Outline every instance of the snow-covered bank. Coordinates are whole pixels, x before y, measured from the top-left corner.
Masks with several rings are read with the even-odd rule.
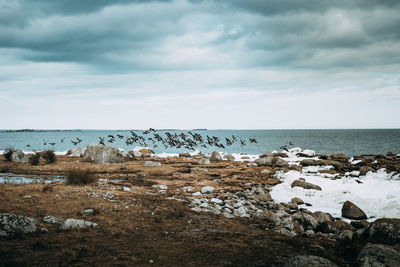
[[[370,221],[383,217],[392,218],[400,218],[400,185],[399,174],[387,173],[383,168],[376,172],[368,172],[366,175],[357,177],[347,176],[340,177],[330,174],[320,173],[316,171],[330,168],[326,166],[322,167],[312,166],[299,171],[290,171],[285,173],[281,171],[276,174],[276,178],[280,179],[282,183],[274,187],[270,193],[275,202],[289,202],[293,197],[300,197],[303,201],[312,205],[306,208],[311,211],[321,211],[330,213],[335,217],[341,217],[341,209],[344,202],[348,200],[352,201],[366,213]],[[320,186],[322,190],[305,189],[300,187],[291,187],[292,182],[301,178],[308,182]]]

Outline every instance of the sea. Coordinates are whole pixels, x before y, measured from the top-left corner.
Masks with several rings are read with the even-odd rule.
[[[368,154],[385,154],[390,151],[400,154],[400,129],[350,129],[290,130],[212,130],[202,129],[186,130],[166,129],[153,131],[139,130],[81,130],[0,130],[0,151],[9,148],[20,149],[27,152],[51,149],[57,152],[64,152],[71,148],[85,147],[89,144],[99,144],[100,138],[104,138],[105,144],[126,150],[131,150],[136,147],[150,147],[156,154],[167,153],[191,152],[194,150],[198,150],[205,154],[215,151],[229,153],[243,153],[256,155],[272,151],[281,151],[285,145],[288,148],[297,147],[315,150],[317,154],[324,154],[343,153],[349,156]],[[158,134],[165,139],[167,132],[172,135],[182,133],[190,138],[189,131],[200,135],[206,140],[215,136],[224,147],[219,147],[206,145],[206,147],[200,145],[191,149],[166,146],[155,140],[154,134]],[[131,131],[145,139],[146,145],[137,143],[127,144],[126,139],[132,136]],[[225,137],[232,141],[233,135],[238,140],[228,147]],[[255,139],[252,143],[249,139]],[[111,144],[111,139],[115,139]]]

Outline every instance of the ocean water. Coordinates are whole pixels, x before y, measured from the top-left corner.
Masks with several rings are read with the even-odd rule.
[[[333,130],[192,130],[193,133],[199,133],[206,141],[208,136],[218,136],[225,148],[210,146],[196,148],[203,153],[210,153],[215,150],[220,152],[258,154],[276,150],[281,151],[280,147],[292,141],[292,145],[287,147],[300,147],[304,149],[313,149],[319,154],[344,153],[349,156],[373,153],[374,154],[384,154],[390,151],[400,154],[400,129],[337,129]],[[84,147],[92,143],[99,143],[99,137],[105,138],[105,144],[131,151],[135,146],[144,146],[137,143],[128,146],[124,141],[131,136],[130,130],[52,130],[21,132],[0,130],[0,149],[11,147],[27,151],[34,151],[50,149],[60,152],[76,147]],[[160,142],[154,143],[147,138],[153,137],[153,132],[144,135],[143,130],[134,130],[136,134],[143,136],[146,140],[147,146],[153,149],[155,153],[168,153],[191,152],[186,148],[166,147]],[[166,138],[166,132],[173,134],[188,133],[188,130],[156,130],[161,137]],[[233,134],[239,140],[231,146],[226,145],[225,137],[231,139]],[[108,135],[114,135],[116,140],[112,143],[108,143]],[[77,146],[72,143],[77,138],[83,140]],[[239,139],[245,140],[247,145],[241,146]],[[255,138],[258,143],[251,143],[248,138]],[[116,134],[124,136],[121,140]]]

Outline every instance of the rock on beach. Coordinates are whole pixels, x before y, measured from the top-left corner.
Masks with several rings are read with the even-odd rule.
[[[322,190],[320,186],[314,184],[299,180],[296,180],[292,182],[291,186],[292,188],[295,187],[301,187],[305,189],[312,189],[321,191]]]
[[[83,220],[70,218],[70,219],[65,220],[63,224],[60,226],[60,230],[65,230],[81,228],[96,227],[97,225],[96,223],[85,221]]]
[[[350,219],[360,220],[365,219],[367,219],[367,217],[364,211],[363,212],[360,208],[350,201],[347,201],[343,204],[342,209],[342,217]]]
[[[119,149],[110,146],[106,146],[94,144],[89,144],[91,145],[88,145],[83,155],[83,160],[87,162],[104,163],[120,163],[124,162],[124,158]]]
[[[36,232],[37,230],[37,220],[25,216],[6,213],[0,213],[0,236],[6,237],[20,233],[29,233]]]

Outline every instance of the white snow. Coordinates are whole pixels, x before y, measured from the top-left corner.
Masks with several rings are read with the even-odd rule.
[[[297,171],[290,171],[286,173],[279,172],[275,175],[284,182],[273,187],[270,193],[275,202],[290,202],[291,198],[296,197],[300,198],[305,202],[313,205],[305,208],[311,211],[321,211],[330,213],[333,217],[341,217],[341,212],[342,204],[347,200],[351,201],[361,208],[367,215],[370,221],[383,217],[392,218],[400,218],[400,182],[399,178],[400,174],[387,173],[383,168],[375,173],[370,172],[363,176],[357,178],[346,176],[336,179],[324,178],[327,174],[301,172]],[[320,186],[323,191],[309,190],[298,187],[291,188],[291,183],[295,180],[304,177],[306,181]],[[310,167],[304,168],[303,171],[314,171],[318,168],[314,168],[310,169]],[[348,174],[356,175],[356,171]],[[360,179],[362,183],[355,182]],[[324,169],[320,166],[319,170]]]

